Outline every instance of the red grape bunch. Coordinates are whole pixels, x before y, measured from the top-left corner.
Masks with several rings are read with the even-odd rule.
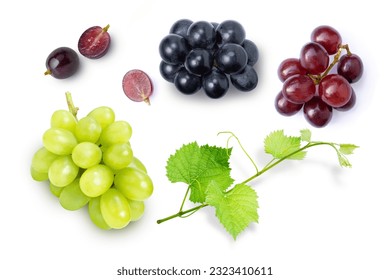
[[[162,39],[159,46],[159,52],[162,60],[160,64],[160,73],[165,80],[174,84],[178,91],[188,95],[196,93],[202,88],[207,96],[214,99],[220,98],[226,94],[229,88],[230,83],[240,91],[248,92],[252,90],[257,86],[258,78],[256,71],[253,66],[258,60],[259,55],[256,45],[251,41],[246,38],[246,33],[243,27],[239,22],[232,20],[227,20],[218,24],[205,21],[198,21],[194,22],[187,19],[182,19],[177,21],[171,26],[169,34]]]
[[[306,120],[314,127],[324,127],[331,121],[334,109],[340,111],[348,111],[355,105],[356,97],[354,90],[351,85],[359,80],[363,73],[363,64],[361,58],[357,55],[352,53],[347,44],[342,44],[341,34],[331,26],[322,25],[314,29],[311,34],[311,41],[302,47],[299,58],[288,58],[281,62],[277,71],[279,79],[284,83],[282,89],[277,95],[275,101],[276,110],[281,114],[286,116],[290,116],[295,114],[303,108],[303,113]]]

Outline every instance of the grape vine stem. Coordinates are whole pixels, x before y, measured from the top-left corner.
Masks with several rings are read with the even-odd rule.
[[[73,100],[70,92],[66,92],[65,95],[66,95],[66,99],[68,107],[68,108],[70,112],[76,119],[77,121],[77,115],[79,108],[74,106]]]
[[[331,142],[311,141],[305,145],[298,149],[290,153],[285,156],[278,159],[274,158],[267,163],[259,172],[256,166],[256,173],[240,183],[240,185],[249,183],[277,165],[291,157],[296,154],[315,146],[327,145],[333,148],[336,152],[338,156],[342,156],[337,148],[337,144]],[[210,205],[206,203],[203,203],[199,205],[189,209],[183,211],[184,204],[191,188],[188,187],[183,199],[180,209],[177,213],[169,216],[165,218],[157,220],[157,223],[160,224],[169,220],[180,217],[181,218],[185,218],[193,214],[199,210]],[[233,188],[229,188],[231,189],[225,192],[228,193]],[[249,157],[249,158],[253,164],[253,160]],[[234,137],[236,136],[231,136]],[[240,145],[242,148],[241,144]]]

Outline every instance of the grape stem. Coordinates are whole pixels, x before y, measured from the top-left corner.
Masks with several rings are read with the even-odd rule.
[[[325,71],[320,75],[315,75],[307,74],[314,82],[317,86],[321,81],[322,79],[328,75],[328,74],[332,69],[338,62],[342,53],[343,50],[345,50],[349,56],[352,55],[352,54],[349,48],[348,44],[343,44],[345,45],[340,45],[338,50],[336,54],[334,55],[332,63],[330,64],[329,65]]]
[[[257,166],[255,165],[256,169],[256,173],[237,185],[245,184],[249,183],[277,165],[286,160],[292,157],[296,154],[306,150],[312,147],[323,145],[327,145],[333,148],[336,152],[339,157],[344,155],[339,152],[338,147],[337,149],[338,144],[330,142],[314,141],[310,141],[305,145],[281,158],[274,158],[267,163],[261,170],[258,170]],[[185,218],[193,214],[199,210],[210,205],[204,202],[201,204],[183,211],[184,204],[190,191],[190,187],[188,187],[183,199],[180,209],[177,213],[169,216],[165,218],[157,220],[157,223],[160,224],[169,220],[180,217],[181,218]],[[255,164],[254,162],[249,156],[243,148],[240,142],[239,144],[240,146],[253,164]],[[236,138],[238,140],[236,136],[232,134],[229,139],[232,137]],[[227,192],[233,189],[231,188]],[[222,133],[227,133],[226,131]]]
[[[65,95],[66,95],[66,99],[68,106],[68,108],[70,112],[76,119],[77,121],[77,113],[79,109],[78,107],[75,107],[73,102],[72,97],[70,92],[66,92]]]

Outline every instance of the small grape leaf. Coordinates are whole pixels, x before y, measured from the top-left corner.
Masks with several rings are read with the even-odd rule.
[[[216,216],[227,231],[235,240],[242,231],[248,227],[251,222],[258,222],[258,213],[257,211],[258,207],[257,194],[254,189],[244,184],[238,184],[228,191],[222,191],[217,182],[213,181],[208,186],[206,193],[206,203],[214,207]]]
[[[304,158],[306,154],[306,151],[301,151],[289,156],[290,154],[300,149],[301,143],[301,138],[299,137],[286,136],[283,130],[278,130],[273,132],[272,132],[265,138],[264,143],[264,148],[266,153],[271,154],[274,158],[279,159],[283,158],[287,156],[290,159],[300,160]]]
[[[172,183],[181,182],[187,183],[190,188],[190,201],[202,203],[204,202],[206,196],[205,191],[211,181],[216,181],[223,191],[233,183],[233,180],[230,175],[229,159],[232,150],[208,145],[200,146],[195,142],[184,145],[183,146],[168,158],[166,169],[168,178]]]
[[[358,148],[360,147],[353,144],[340,144],[339,147],[340,147],[339,150],[342,154],[347,155],[353,154],[354,150],[357,148]]]
[[[311,140],[311,131],[308,129],[303,129],[300,131],[301,135],[301,141],[310,142]]]

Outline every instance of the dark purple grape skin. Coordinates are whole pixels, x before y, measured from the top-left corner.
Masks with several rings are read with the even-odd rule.
[[[174,80],[175,87],[182,93],[188,95],[193,94],[198,91],[199,91],[202,85],[202,81],[201,77],[190,73],[183,67],[177,73]]]
[[[242,25],[238,22],[233,20],[226,20],[222,22],[221,22],[216,29],[217,37],[217,44],[221,46],[227,43],[229,43],[242,44],[246,36],[246,34],[245,30]]]
[[[216,40],[216,32],[214,27],[210,22],[202,21],[196,21],[198,22],[193,22],[189,27],[187,33],[187,39],[189,44],[193,49],[198,48],[208,49],[212,49],[215,44]]]
[[[348,102],[343,106],[339,107],[335,107],[334,109],[338,110],[336,111],[341,111],[343,112],[351,110],[355,105],[356,103],[356,95],[354,90],[351,86],[352,92],[351,96]]]
[[[177,21],[171,26],[169,33],[172,34],[176,34],[181,36],[185,38],[187,38],[187,33],[189,26],[194,22],[188,19],[181,19]]]
[[[324,127],[331,121],[333,114],[333,108],[324,102],[317,96],[315,96],[309,101],[304,104],[303,109],[305,119],[313,126],[319,128]]]
[[[227,74],[233,74],[242,71],[247,64],[248,56],[245,50],[241,45],[230,43],[226,43],[218,49],[215,55],[215,65],[222,71]]]
[[[175,34],[169,34],[162,39],[159,46],[159,52],[162,59],[166,62],[172,64],[177,64],[184,63],[186,57],[190,50],[190,46],[188,45],[187,40],[183,37],[179,35]]]
[[[248,56],[248,60],[247,64],[251,66],[254,66],[257,62],[259,58],[259,53],[258,49],[256,45],[253,41],[246,39],[245,38],[243,42],[241,45],[245,50],[246,51]]]
[[[46,68],[45,75],[50,75],[58,79],[64,79],[69,77],[76,73],[79,67],[79,58],[76,52],[72,49],[68,47],[60,47],[51,52],[47,58],[46,63]]]
[[[338,62],[337,66],[337,70],[338,74],[342,76],[350,83],[354,83],[361,79],[361,75],[362,77],[364,67],[361,58],[357,55],[353,54],[347,55],[349,54],[344,54],[346,55],[341,56]]]
[[[183,69],[183,65],[179,64],[169,64],[162,60],[160,63],[159,69],[160,71],[161,76],[167,81],[173,83],[176,74],[182,67]]]
[[[329,64],[329,56],[326,50],[323,46],[315,42],[311,42],[304,45],[301,50],[299,60],[302,67],[306,69],[309,74],[317,75],[320,74],[326,70]]]
[[[220,98],[226,94],[229,88],[229,80],[226,74],[225,74],[217,68],[213,68],[210,72],[204,75],[202,79],[202,87],[208,97],[215,99]]]
[[[197,48],[190,51],[186,58],[184,65],[189,72],[193,74],[201,76],[202,75],[210,71],[212,68],[214,60],[212,55],[211,50],[204,49],[200,48]]]
[[[294,115],[300,111],[302,109],[303,105],[304,104],[298,104],[288,101],[283,95],[281,90],[277,95],[275,99],[275,103],[274,104],[277,111],[278,112],[282,115],[285,116],[290,116]]]
[[[240,72],[235,74],[230,75],[230,79],[233,86],[236,88],[241,91],[246,92],[253,90],[257,86],[258,82],[258,77],[257,73],[252,66],[248,65],[246,65],[244,69]]]

